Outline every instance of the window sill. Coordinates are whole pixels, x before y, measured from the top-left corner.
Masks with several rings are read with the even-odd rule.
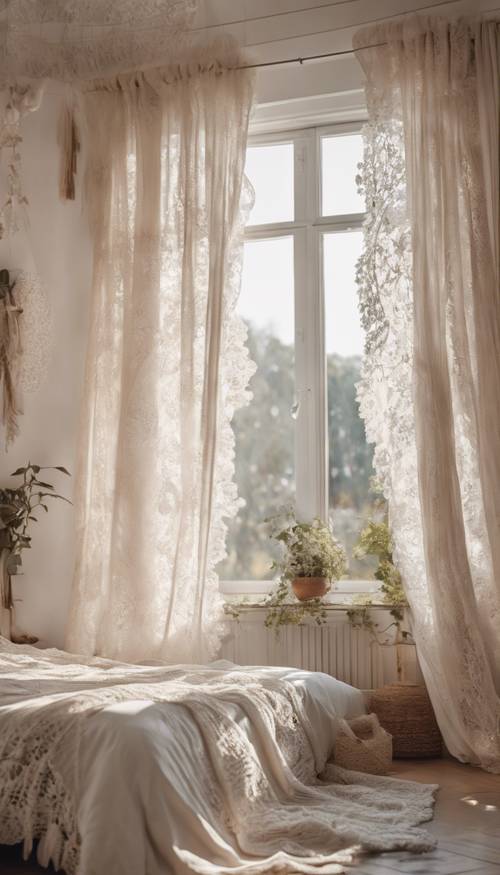
[[[267,611],[267,605],[261,600],[252,600],[247,596],[241,600],[230,598],[226,598],[226,603],[229,607],[232,605],[237,607],[238,614],[248,612],[263,611]],[[334,602],[324,598],[322,606],[327,613],[336,612],[345,612],[356,608],[360,609],[365,606],[345,599]],[[372,600],[369,605],[370,610],[375,610],[390,611],[393,606],[387,603]],[[300,609],[304,606],[304,602],[297,601],[284,603],[280,606],[292,609]]]
[[[381,595],[380,582],[376,580],[341,580],[335,584],[324,600],[327,606],[345,605],[349,607],[359,602],[365,596],[373,601],[374,605],[381,602]],[[275,584],[272,580],[249,581],[245,580],[235,581],[219,580],[219,590],[228,603],[244,600],[249,604],[258,606],[266,596],[270,594]]]

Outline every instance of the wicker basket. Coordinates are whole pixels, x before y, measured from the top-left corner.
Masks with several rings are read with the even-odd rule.
[[[426,688],[421,685],[410,685],[396,684],[383,687],[373,692],[370,698],[370,707],[377,715],[381,724],[393,737],[393,758],[427,758],[442,756],[442,738]]]
[[[392,738],[381,726],[375,714],[361,716],[350,721],[340,730],[335,743],[335,751],[334,760],[335,764],[347,769],[373,774],[387,774],[392,762]]]

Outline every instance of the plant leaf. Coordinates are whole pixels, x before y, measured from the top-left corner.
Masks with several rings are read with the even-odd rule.
[[[41,469],[43,470],[57,470],[61,472],[66,474],[67,476],[71,476],[71,473],[63,466],[46,466]]]
[[[42,497],[52,497],[60,499],[68,503],[72,504],[71,500],[59,494],[52,492],[50,493],[40,493],[41,498]]]

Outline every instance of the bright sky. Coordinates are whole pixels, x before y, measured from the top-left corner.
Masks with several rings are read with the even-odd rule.
[[[323,269],[325,293],[325,337],[327,354],[334,352],[344,356],[363,353],[364,340],[358,307],[358,297],[355,276],[356,263],[361,254],[362,246],[362,232],[357,230],[325,234],[323,240],[323,254],[324,260]]]
[[[294,287],[293,264],[293,236],[274,238],[264,240],[249,240],[245,241],[244,265],[239,307],[240,313],[248,320],[259,327],[271,330],[283,343],[292,344],[294,340]]]
[[[293,343],[294,323],[293,236],[268,238],[267,240],[246,240],[243,277],[239,308],[242,315],[257,326],[271,329],[285,344]],[[363,337],[359,319],[355,278],[355,264],[361,253],[362,233],[357,231],[327,233],[323,236],[326,353],[335,352],[345,356],[363,353]],[[293,220],[293,144],[281,144],[248,148],[246,172],[256,190],[256,200],[250,219],[251,224]],[[323,214],[358,212],[363,209],[354,180],[361,155],[361,137],[356,135],[322,139],[323,168]]]

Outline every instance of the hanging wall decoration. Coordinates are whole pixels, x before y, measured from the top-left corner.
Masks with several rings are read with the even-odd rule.
[[[40,105],[43,88],[43,82],[36,85],[18,83],[9,87],[4,96],[5,103],[0,121],[0,158],[6,166],[5,190],[0,200],[0,239],[14,234],[27,225],[27,218],[26,209],[28,205],[28,199],[23,187],[20,146],[22,142],[21,125],[22,118],[28,113],[36,110]]]
[[[6,450],[19,433],[19,417],[23,412],[23,395],[37,390],[46,375],[51,347],[51,317],[47,296],[37,276],[23,271],[11,272],[3,268],[0,272],[0,370],[1,414],[5,432]]]
[[[61,152],[60,165],[60,196],[62,200],[75,200],[75,178],[77,173],[78,157],[80,150],[80,135],[76,119],[75,104],[66,102],[63,108],[60,119],[58,140]]]
[[[0,384],[2,388],[2,422],[5,428],[6,438],[6,447],[11,443],[18,433],[18,417],[22,412],[19,375],[22,352],[20,317],[22,313],[22,309],[16,301],[15,292],[15,283],[11,281],[9,270],[2,269],[0,273]]]
[[[53,344],[52,317],[46,288],[37,275],[32,272],[21,270],[15,272],[16,292],[16,301],[22,309],[21,325],[23,350],[19,376],[20,387],[23,394],[31,394],[36,392],[46,379]]]

